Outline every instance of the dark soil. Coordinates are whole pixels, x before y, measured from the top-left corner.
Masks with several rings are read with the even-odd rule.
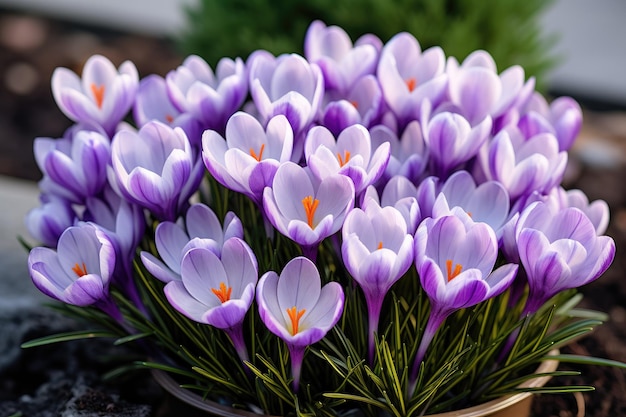
[[[106,55],[117,65],[127,59],[133,60],[142,76],[152,73],[164,75],[183,60],[169,41],[78,26],[0,10],[0,174],[34,180],[41,178],[32,154],[33,139],[38,136],[60,137],[71,124],[54,105],[49,85],[52,70],[60,65],[79,71],[86,58],[95,53]],[[588,167],[582,154],[580,169],[571,176],[568,186],[583,189],[592,200],[600,198],[607,200],[612,208],[612,219],[608,233],[616,239],[617,253],[614,264],[602,278],[582,289],[585,306],[608,313],[610,320],[588,337],[564,349],[564,352],[602,357],[626,362],[626,279],[624,279],[626,239],[626,185],[624,181],[626,170],[623,164]],[[543,395],[536,398],[533,408],[534,417],[570,417],[578,416],[597,417],[626,415],[626,372],[612,368],[577,366],[582,376],[561,378],[550,384],[593,385],[597,391],[581,394]],[[610,141],[618,150],[626,145],[626,129],[621,130],[623,118],[612,114],[592,114],[586,120],[583,135],[587,144],[592,143],[599,136]],[[5,374],[0,389],[4,399],[11,391],[16,397],[27,393],[23,389],[34,389],[36,380],[22,383],[8,381]],[[96,402],[110,412],[116,403],[101,392],[86,393],[84,401]],[[171,403],[159,401],[153,414],[164,416],[169,414]],[[576,166],[577,158],[574,153],[571,160]],[[18,379],[19,371],[12,376]]]

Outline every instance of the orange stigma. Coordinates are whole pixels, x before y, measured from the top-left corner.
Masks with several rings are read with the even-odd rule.
[[[356,100],[350,100],[350,102],[349,100],[350,104],[354,105],[352,106],[355,107],[357,110],[358,108],[358,104]]]
[[[452,270],[453,261],[449,259],[449,260],[446,261],[447,273],[447,278],[448,282],[449,282],[461,273],[462,269],[462,265],[458,264],[455,265],[454,270]]]
[[[104,97],[105,87],[104,85],[97,85],[93,83],[92,83],[90,87],[98,108],[102,108],[103,101]]]
[[[79,278],[83,276],[88,274],[86,266],[84,262],[80,266],[77,262],[72,269],[72,270]]]
[[[319,200],[315,198],[314,200],[312,196],[308,196],[301,200],[306,214],[307,220],[308,225],[313,229],[313,221],[316,210],[319,204]]]
[[[381,240],[378,245],[377,249],[382,249],[383,247],[383,243]]]
[[[341,167],[342,167],[346,164],[347,164],[350,159],[351,155],[349,151],[345,150],[344,153],[343,159],[339,152],[338,151],[337,156],[340,166]]]
[[[307,309],[303,309],[298,311],[296,306],[293,306],[293,307],[286,309],[288,315],[291,321],[291,334],[295,336],[298,332],[299,328],[299,322],[301,318],[305,313]]]
[[[165,120],[169,123],[171,124],[174,120],[174,117],[171,115],[167,114],[165,117]]]
[[[411,92],[415,89],[417,85],[417,81],[415,77],[411,77],[405,81],[406,83],[407,89],[408,87],[409,92]]]
[[[220,287],[219,289],[213,288],[211,290],[217,297],[220,301],[221,303],[225,303],[225,302],[230,300],[232,291],[232,287],[227,287],[224,282],[220,282]]]
[[[265,144],[262,144],[259,151],[259,152],[258,156],[253,148],[250,148],[249,152],[251,156],[255,159],[260,162],[262,158],[265,146]]]

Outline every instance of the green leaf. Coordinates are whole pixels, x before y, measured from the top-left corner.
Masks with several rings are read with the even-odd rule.
[[[114,345],[120,345],[138,340],[151,336],[155,333],[152,332],[145,332],[141,333],[138,333],[119,338],[115,340]]]
[[[111,332],[99,330],[85,330],[81,331],[77,331],[60,333],[39,338],[26,342],[21,345],[22,348],[29,348],[58,343],[76,340],[99,338],[113,338],[119,336],[116,334]]]
[[[618,361],[607,359],[594,357],[590,357],[578,355],[564,354],[557,355],[546,357],[546,359],[552,359],[557,360],[564,363],[569,363],[589,365],[596,366],[603,366],[614,367],[622,369],[626,369],[626,363]]]

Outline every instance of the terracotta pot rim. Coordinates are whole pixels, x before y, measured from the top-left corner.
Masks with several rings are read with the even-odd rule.
[[[169,393],[183,402],[200,410],[216,415],[227,417],[277,417],[264,415],[223,405],[210,400],[206,400],[196,393],[183,388],[165,371],[155,369],[151,371],[154,378],[159,385]],[[530,391],[498,398],[479,405],[459,410],[436,414],[430,414],[426,417],[479,417],[488,416],[520,402],[533,395]],[[543,360],[534,373],[546,373],[555,371],[559,365],[559,360]],[[541,376],[526,381],[518,386],[524,388],[544,386],[550,380],[551,376]],[[559,354],[559,349],[554,349],[547,355],[552,356]]]

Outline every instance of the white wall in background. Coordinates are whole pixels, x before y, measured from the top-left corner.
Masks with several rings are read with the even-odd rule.
[[[547,85],[569,94],[580,94],[601,100],[607,100],[626,105],[626,23],[626,0],[555,0],[541,20],[546,32],[558,34],[559,40],[552,51],[563,59],[549,76]],[[0,0],[0,6],[33,11],[59,17],[144,33],[162,35],[177,33],[185,24],[184,6],[197,4],[198,0]]]

